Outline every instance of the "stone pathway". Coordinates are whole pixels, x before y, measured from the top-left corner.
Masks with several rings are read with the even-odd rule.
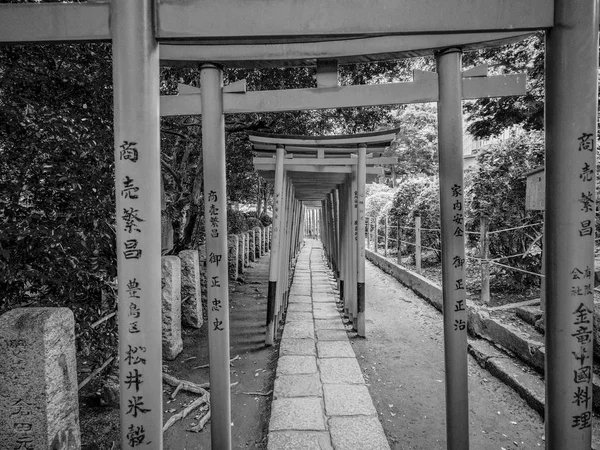
[[[334,280],[324,262],[322,246],[317,240],[305,239],[305,245],[299,255],[291,288],[287,316],[282,338],[275,382],[268,438],[268,450],[385,450],[390,448],[384,433],[336,305],[337,294],[333,290]]]

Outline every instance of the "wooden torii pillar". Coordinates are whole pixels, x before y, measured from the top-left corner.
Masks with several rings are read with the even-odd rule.
[[[598,83],[598,1],[574,2],[559,0],[555,2],[555,26],[547,34],[545,134],[546,144],[545,246],[546,326],[546,433],[547,449],[587,449],[591,448],[593,323],[594,251],[596,199],[595,194]]]

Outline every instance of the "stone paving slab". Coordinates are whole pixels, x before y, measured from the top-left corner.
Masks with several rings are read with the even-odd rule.
[[[384,433],[382,426],[377,417],[365,416],[353,416],[349,417],[331,417],[328,422],[332,439],[332,443],[335,449],[344,450],[389,450],[390,448]]]
[[[314,292],[312,298],[313,296],[313,302],[318,303],[334,303],[335,301],[335,295],[331,292],[332,293],[322,292]]]
[[[319,374],[316,372],[311,374],[285,375],[277,376],[274,386],[274,398],[287,397],[323,397],[323,392]]]
[[[316,358],[312,356],[285,355],[280,357],[278,361],[277,372],[278,375],[305,374],[317,372]]]
[[[355,353],[351,345],[348,340],[344,341],[325,341],[317,342],[317,349],[319,358],[338,358],[343,357],[356,358]]]
[[[318,361],[319,368],[321,375],[321,379],[323,383],[335,383],[364,384],[365,382],[360,367],[355,358],[323,358]]]
[[[278,432],[269,433],[269,438],[267,450],[333,450],[329,433],[325,431],[320,432],[308,431],[276,431]]]
[[[313,315],[311,312],[305,311],[306,312],[298,311],[289,311],[289,309],[286,318],[286,322],[311,322],[312,324],[313,319]]]
[[[312,307],[314,311],[334,313],[337,314],[339,318],[340,316],[339,312],[335,303],[313,303]]]
[[[344,326],[340,319],[338,314],[338,317],[334,319],[320,319],[315,316],[314,324],[315,330],[323,329],[340,330],[345,330]]]
[[[293,338],[310,339],[314,337],[314,324],[311,322],[290,322],[285,325],[283,333],[283,338]]]
[[[293,304],[291,301],[288,307],[288,314],[291,312],[311,312],[312,310],[312,306],[310,302],[304,303],[294,302]]]
[[[375,416],[377,413],[366,385],[336,384],[324,384],[323,386],[326,416],[343,416],[366,415]]]
[[[280,355],[295,355],[316,356],[315,343],[316,341],[313,339],[300,339],[291,338],[287,339],[282,339],[280,346]]]
[[[307,304],[311,304],[312,303],[312,299],[310,295],[300,295],[291,293],[289,297],[289,300],[290,306],[295,303]]]
[[[325,418],[323,412],[322,399],[319,397],[302,397],[300,398],[287,398],[275,399],[272,403],[271,417],[269,427],[270,431],[285,430],[326,430]]]
[[[333,330],[321,329],[316,331],[317,340],[330,341],[348,340],[348,336],[345,331],[337,330]]]
[[[315,308],[313,312],[315,320],[316,319],[333,319],[338,320],[341,324],[341,318],[339,312],[335,311],[328,310],[318,309]]]
[[[312,290],[313,293],[328,293],[333,294],[333,291],[330,285],[324,286],[326,285],[320,286],[316,285],[318,286],[313,285]]]
[[[306,285],[298,285],[294,284],[291,289],[290,291],[290,295],[311,295],[311,288],[310,284]]]

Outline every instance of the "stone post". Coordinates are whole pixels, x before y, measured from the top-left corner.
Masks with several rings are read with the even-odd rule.
[[[271,230],[271,225],[268,226],[264,228],[265,242],[265,253],[269,252],[270,250]]]
[[[237,235],[229,235],[228,240],[228,256],[229,272],[229,276],[231,280],[237,280],[238,274],[238,251],[239,239]]]
[[[202,313],[203,322],[207,322],[208,318],[208,301],[207,284],[206,261],[206,245],[202,245],[198,247],[199,268],[200,278],[201,295]]]
[[[250,267],[250,254],[251,236],[250,232],[245,232],[246,237],[244,253],[245,253],[245,263],[246,267]]]
[[[253,229],[254,235],[254,246],[253,251],[255,255],[255,260],[259,259],[261,255],[261,231],[260,227],[256,227]]]
[[[162,348],[163,358],[169,360],[175,359],[183,350],[183,344],[181,334],[181,264],[179,258],[175,256],[164,256],[161,258],[162,268]]]
[[[203,325],[201,294],[200,269],[198,250],[184,250],[179,253],[179,257],[181,265],[181,320],[183,325],[198,329]]]
[[[64,308],[52,308],[33,307],[29,308],[17,308],[7,312],[0,317],[0,409],[0,450],[27,449],[58,449],[73,450],[81,448],[79,422],[74,319],[71,310]]]
[[[238,274],[243,274],[244,272],[244,256],[245,238],[245,234],[241,232],[238,236]]]
[[[256,230],[252,229],[249,232],[249,249],[248,247],[249,253],[249,261],[253,263],[256,259],[255,254],[255,248],[256,250],[255,243],[256,239],[255,238],[255,231]]]
[[[259,257],[262,257],[264,254],[264,236],[263,229],[262,227],[258,227],[259,245]]]

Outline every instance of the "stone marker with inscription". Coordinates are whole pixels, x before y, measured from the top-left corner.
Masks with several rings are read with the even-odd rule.
[[[259,259],[263,254],[261,250],[262,246],[262,230],[259,226],[254,228],[255,236],[255,259]]]
[[[256,234],[254,229],[250,230],[249,231],[249,246],[248,250],[249,256],[249,260],[250,262],[254,262],[256,258],[255,256],[256,254]]]
[[[244,253],[245,243],[245,233],[241,233],[237,235],[239,239],[238,244],[239,242],[238,249],[238,275],[242,275],[244,273],[245,261]]]
[[[181,310],[182,324],[194,328],[201,328],[203,323],[201,295],[200,268],[198,250],[184,250],[179,253],[181,265]]]
[[[228,260],[229,268],[228,266],[229,274],[229,278],[233,280],[237,280],[238,274],[238,259],[239,237],[236,235],[228,235]]]
[[[169,360],[175,359],[183,350],[183,345],[181,333],[181,264],[179,258],[175,256],[164,256],[161,258],[162,268],[162,347],[163,358]]]
[[[74,320],[72,311],[67,308],[52,308],[33,307],[29,308],[17,308],[7,312],[0,317],[0,409],[0,450],[26,449],[31,450],[63,450],[79,449],[81,445],[79,425],[78,396]]]

